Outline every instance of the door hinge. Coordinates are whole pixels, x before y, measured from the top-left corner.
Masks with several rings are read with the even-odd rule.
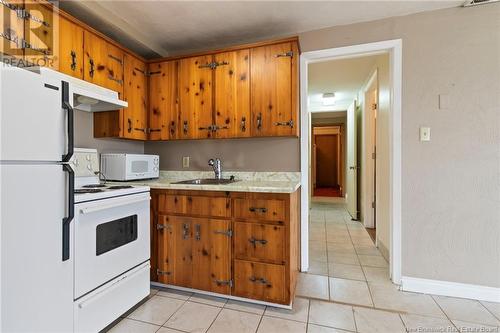
[[[372,110],[376,110],[377,108],[377,103],[373,103],[372,106]]]
[[[156,271],[157,275],[167,275],[167,276],[172,274],[172,272],[162,271],[158,269]]]
[[[216,278],[215,282],[217,285],[218,286],[228,285],[231,289],[232,288],[234,284],[232,279],[228,280],[217,280]]]
[[[232,237],[233,235],[233,231],[230,229],[226,231],[220,230],[215,230],[214,233],[217,234],[221,234],[225,235],[229,237]]]
[[[372,159],[376,159],[376,154],[374,151],[372,154]]]
[[[374,201],[372,201],[371,206],[372,208],[376,208],[376,202]]]
[[[276,58],[283,57],[293,57],[294,54],[293,51],[289,51],[284,53],[278,54],[275,55]]]

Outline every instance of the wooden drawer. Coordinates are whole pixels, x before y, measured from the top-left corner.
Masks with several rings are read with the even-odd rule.
[[[244,297],[265,301],[281,303],[283,304],[288,303],[285,292],[285,266],[279,265],[258,263],[246,261],[235,260],[234,265],[234,295]]]
[[[230,198],[222,197],[214,197],[194,196],[184,195],[164,194],[160,194],[158,206],[160,213],[177,214],[195,216],[202,216],[227,218],[231,217],[231,202]]]
[[[285,226],[247,222],[234,222],[234,254],[236,259],[259,261],[266,261],[278,264],[284,264],[286,255]]]
[[[269,199],[262,199],[240,198],[234,198],[234,217],[242,219],[250,219],[272,221],[278,221],[285,222],[285,200]]]

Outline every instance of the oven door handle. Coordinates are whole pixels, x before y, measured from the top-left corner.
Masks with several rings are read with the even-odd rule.
[[[100,206],[81,208],[79,213],[84,214],[88,214],[101,211],[110,209],[123,206],[152,200],[150,196],[147,196],[149,197],[132,200],[125,200],[111,204],[107,205],[98,205]]]

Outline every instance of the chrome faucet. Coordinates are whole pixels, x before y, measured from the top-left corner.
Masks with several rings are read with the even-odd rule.
[[[216,159],[211,159],[208,161],[208,165],[212,167],[214,171],[215,175],[215,179],[221,179],[222,177],[222,169],[221,162],[219,158],[214,158]]]

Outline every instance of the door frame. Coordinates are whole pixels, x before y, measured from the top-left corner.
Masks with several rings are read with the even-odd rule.
[[[310,154],[311,128],[310,124],[311,114],[308,104],[308,64],[338,59],[389,53],[391,92],[391,105],[389,118],[390,164],[390,268],[391,279],[396,285],[401,283],[401,172],[401,112],[402,90],[402,39],[389,40],[306,52],[301,54],[300,59],[301,132],[300,138],[301,160],[301,182],[302,186],[301,197],[301,271],[308,271],[309,265],[309,255],[308,251],[309,237],[310,177],[311,158]]]

